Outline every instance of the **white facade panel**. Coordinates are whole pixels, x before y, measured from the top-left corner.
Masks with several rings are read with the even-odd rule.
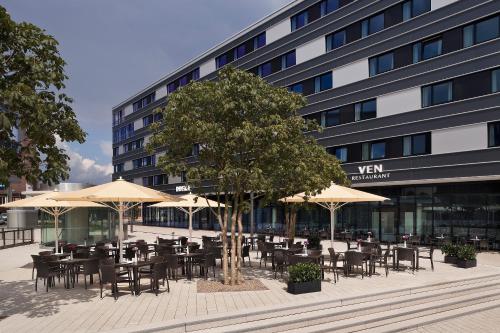
[[[432,154],[440,154],[476,150],[485,149],[488,147],[487,136],[487,123],[481,123],[479,124],[475,124],[432,131]]]
[[[326,45],[324,37],[320,37],[296,48],[296,63],[299,64],[319,56],[326,52]]]
[[[369,78],[369,70],[368,59],[366,58],[335,69],[333,71],[333,87],[335,88],[352,83],[363,80]]]
[[[420,87],[403,90],[388,94],[377,97],[377,117],[381,117],[393,115],[417,110],[421,108],[421,91]]]
[[[166,96],[167,94],[167,90],[166,85],[163,85],[157,89],[155,93],[155,99],[157,100]]]
[[[133,112],[133,106],[134,105],[130,104],[126,106],[125,105],[123,117],[127,116]]]
[[[291,33],[291,25],[290,20],[288,17],[287,19],[278,23],[266,30],[266,44],[270,44],[275,41]]]
[[[215,72],[216,69],[215,58],[211,58],[213,59],[210,59],[206,62],[202,63],[199,68],[200,68],[200,77],[203,77],[213,72]]]
[[[143,126],[143,121],[142,119],[138,119],[134,121],[134,131],[138,131],[137,130],[142,128]]]
[[[448,5],[457,1],[458,0],[431,0],[431,10],[435,10]]]
[[[125,161],[124,164],[124,171],[128,171],[132,170],[133,166],[133,164],[131,160],[129,161]]]

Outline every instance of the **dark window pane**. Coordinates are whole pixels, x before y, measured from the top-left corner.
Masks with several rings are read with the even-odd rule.
[[[200,72],[199,68],[196,68],[192,73],[192,80],[198,80],[200,77]]]
[[[254,49],[257,49],[266,45],[266,33],[264,32],[254,38]]]
[[[289,91],[296,93],[303,93],[303,84],[301,83],[297,83],[299,84],[295,84],[289,87]]]
[[[370,158],[373,159],[378,159],[385,158],[385,150],[386,146],[385,142],[378,142],[376,143],[372,143],[371,145],[371,149]]]
[[[438,56],[442,54],[442,40],[440,39],[436,39],[438,40],[434,40],[422,43],[421,56],[421,60],[425,60]]]
[[[431,0],[413,0],[412,3],[412,15],[413,17],[418,16],[422,14],[431,10]]]
[[[497,122],[489,124],[488,129],[489,130],[488,137],[488,142],[490,147],[499,146],[500,146],[500,122]]]
[[[323,16],[336,10],[340,7],[340,1],[338,0],[324,0],[321,4],[321,15]]]
[[[498,92],[500,91],[500,69],[498,69],[493,71],[492,72],[492,91],[493,93]]]
[[[415,155],[425,154],[426,152],[426,148],[427,146],[426,141],[427,136],[424,134],[419,134],[421,135],[416,135],[412,136],[412,154]]]
[[[377,15],[362,21],[362,37],[365,37],[371,34],[375,33],[384,29],[384,13],[381,13]]]
[[[245,44],[243,44],[239,46],[235,49],[235,59],[237,59],[245,55],[246,53],[246,48]]]
[[[337,108],[337,110],[332,110],[324,112],[324,126],[326,127],[335,126],[340,124],[340,112]]]
[[[480,43],[498,37],[499,35],[500,25],[499,27],[500,17],[498,16],[492,18],[476,24],[475,31],[475,43]]]
[[[376,99],[375,99],[364,102],[358,103],[355,104],[355,121],[364,120],[374,118],[376,117]]]
[[[286,54],[282,57],[282,69],[284,69],[295,65],[296,63],[296,54],[295,50]]]
[[[452,100],[452,96],[451,82],[445,82],[447,83],[438,84],[433,86],[432,92],[433,96],[432,97],[432,101],[433,105],[443,103],[449,102]]]
[[[304,11],[292,17],[291,18],[291,30],[294,31],[308,24],[308,12],[306,11]]]
[[[332,83],[333,85],[332,78],[332,73],[330,72],[315,78],[315,93],[320,92],[332,88]]]
[[[225,54],[222,55],[216,58],[216,62],[217,68],[220,68],[227,64],[227,55]]]
[[[272,68],[271,63],[266,63],[259,66],[258,73],[260,77],[265,77],[271,74],[272,74]]]
[[[179,85],[180,87],[184,86],[188,84],[188,77],[186,76],[184,76],[180,78],[179,81]]]
[[[326,37],[327,45],[327,51],[330,51],[346,44],[346,34],[345,29],[341,31],[337,32]]]
[[[174,81],[173,83],[171,83],[167,85],[167,89],[168,93],[172,93],[175,92],[176,88],[176,85]]]

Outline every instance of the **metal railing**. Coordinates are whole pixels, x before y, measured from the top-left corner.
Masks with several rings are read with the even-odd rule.
[[[0,249],[3,249],[11,247],[24,245],[28,244],[32,244],[34,241],[34,228],[26,229],[16,229],[0,228]]]

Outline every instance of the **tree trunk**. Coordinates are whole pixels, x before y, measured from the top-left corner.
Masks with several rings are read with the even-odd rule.
[[[291,206],[286,209],[286,218],[285,216],[287,231],[287,237],[292,240],[295,236],[296,223],[297,215],[297,210],[295,207]]]
[[[235,285],[237,281],[236,270],[237,272],[236,266],[237,268],[236,251],[236,239],[235,235],[237,219],[237,214],[239,209],[237,196],[235,196],[233,200],[234,203],[232,208],[231,229],[231,282],[230,280],[231,285]]]
[[[227,226],[229,215],[229,210],[225,208],[224,213],[224,218],[222,221],[222,215],[220,214],[218,215],[219,221],[221,228],[221,239],[223,248],[222,249],[222,263],[221,263],[223,275],[223,282],[225,285],[229,284],[228,265],[228,255],[227,230]],[[228,204],[227,200],[226,199],[226,204]]]
[[[241,208],[238,212],[237,216],[238,228],[237,249],[237,276],[236,278],[237,284],[241,284],[243,281],[243,277],[241,269],[242,263],[242,246],[243,228],[242,217],[242,213]]]

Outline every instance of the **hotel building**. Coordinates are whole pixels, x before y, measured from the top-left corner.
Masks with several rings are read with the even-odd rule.
[[[489,238],[493,244],[500,239],[500,0],[297,0],[265,18],[206,52],[113,108],[113,150],[114,178],[121,176],[128,180],[173,193],[184,190],[182,179],[165,175],[155,167],[156,155],[149,156],[143,148],[150,135],[148,125],[158,120],[151,111],[167,103],[169,94],[194,80],[215,80],[219,69],[228,64],[260,76],[270,83],[305,95],[309,104],[299,112],[303,117],[317,120],[325,129],[320,133],[313,133],[321,145],[340,160],[354,187],[391,198],[388,202],[344,207],[339,214],[337,227],[362,232],[371,231],[381,240],[392,240],[398,235],[410,233],[431,237],[442,234],[464,238],[476,236]],[[328,212],[318,209],[300,212],[297,228],[328,229]],[[256,229],[269,225],[279,228],[283,215],[278,207],[255,208]],[[144,223],[162,225],[184,225],[175,212],[146,209]],[[196,218],[198,228],[213,228],[217,225],[206,212]]]

